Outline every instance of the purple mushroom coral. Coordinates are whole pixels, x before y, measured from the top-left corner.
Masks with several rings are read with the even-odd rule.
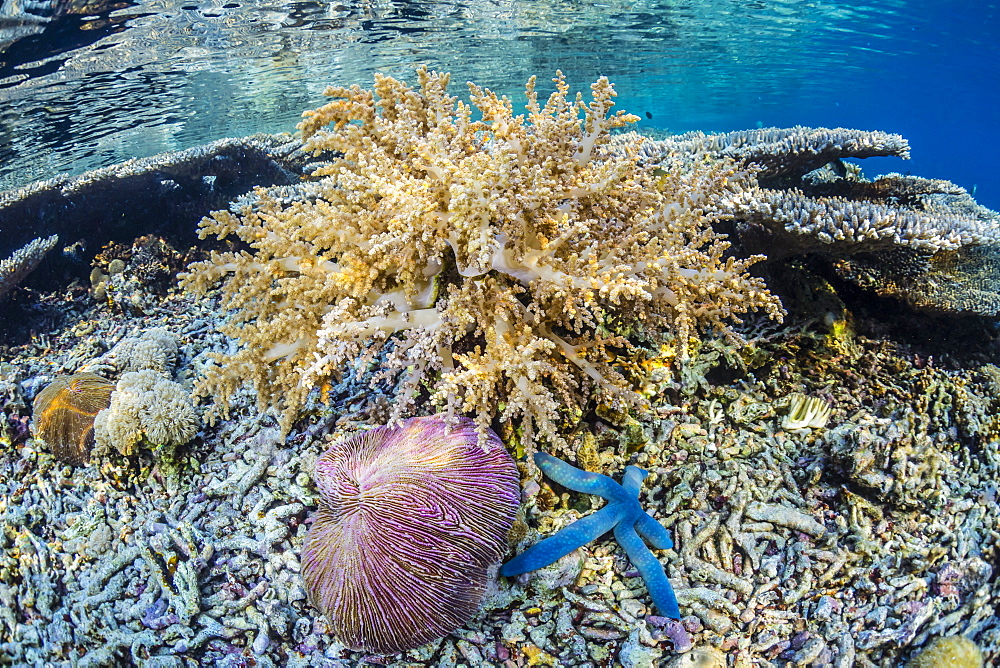
[[[513,460],[492,431],[484,448],[477,444],[479,435],[472,420],[462,417],[449,430],[442,415],[407,419],[398,426],[377,428],[336,443],[316,463],[315,480],[322,498],[302,552],[302,572],[312,604],[327,616],[337,638],[352,649],[380,653],[394,653],[419,646],[464,625],[478,609],[487,586],[507,548],[507,539],[519,502],[519,475]]]

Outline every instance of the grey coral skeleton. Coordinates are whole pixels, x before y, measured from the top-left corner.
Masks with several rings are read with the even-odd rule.
[[[46,238],[37,238],[27,244],[16,251],[9,257],[0,262],[0,301],[4,300],[15,287],[38,266],[47,253],[58,243],[59,235],[52,235]]]

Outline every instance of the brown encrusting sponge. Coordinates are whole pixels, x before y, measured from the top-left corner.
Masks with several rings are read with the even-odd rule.
[[[420,69],[418,90],[387,76],[377,75],[374,92],[355,87],[327,89],[332,102],[306,114],[301,126],[308,150],[337,157],[312,173],[316,180],[297,189],[258,190],[253,197],[201,221],[201,236],[239,236],[251,250],[213,254],[209,261],[192,264],[184,285],[202,293],[223,280],[222,305],[233,312],[223,329],[244,344],[235,354],[218,356],[197,389],[223,410],[239,385],[251,379],[263,405],[280,408],[287,431],[309,393],[361,359],[360,368],[386,348],[383,372],[399,379],[394,418],[408,415],[423,385],[438,408],[472,414],[482,435],[494,421],[518,420],[525,445],[540,436],[560,447],[559,420],[577,416],[594,393],[618,408],[645,405],[615,366],[643,356],[634,343],[657,343],[674,336],[682,354],[695,334],[706,329],[734,337],[728,324],[754,308],[780,319],[780,304],[746,268],[760,258],[737,260],[724,254],[729,244],[711,228],[711,203],[727,194],[738,176],[731,162],[720,160],[688,168],[654,170],[637,164],[640,140],[612,143],[610,131],[636,120],[621,112],[610,114],[615,90],[604,77],[592,85],[592,102],[572,98],[561,73],[554,80],[556,89],[544,105],[538,103],[534,77],[527,83],[527,115],[514,115],[512,102],[470,83],[471,102],[483,116],[474,121],[472,107],[447,94],[448,75]]]

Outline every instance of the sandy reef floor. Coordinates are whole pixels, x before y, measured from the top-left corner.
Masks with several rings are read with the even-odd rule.
[[[613,540],[604,539],[527,578],[500,583],[468,626],[426,647],[393,657],[365,656],[342,649],[306,600],[297,557],[317,501],[310,470],[328,439],[379,423],[392,394],[351,379],[336,387],[282,440],[273,417],[257,411],[249,391],[238,397],[230,419],[205,427],[182,452],[179,473],[167,470],[149,453],[69,468],[22,432],[34,394],[57,374],[88,368],[114,378],[117,370],[102,357],[120,339],[159,326],[180,337],[176,380],[189,386],[211,353],[234,345],[215,332],[217,314],[211,299],[196,300],[170,286],[160,295],[125,270],[104,302],[96,304],[90,286],[78,285],[52,292],[27,292],[2,307],[5,317],[23,323],[0,349],[0,390],[9,434],[0,454],[0,663],[16,665],[269,666],[391,665],[396,666],[897,666],[931,638],[959,633],[975,640],[991,662],[1000,659],[998,552],[1000,548],[1000,417],[1000,351],[984,323],[973,324],[968,340],[984,348],[961,358],[867,332],[857,334],[848,315],[793,316],[780,328],[757,323],[746,328],[751,344],[739,350],[708,340],[681,374],[666,360],[641,371],[642,390],[653,400],[657,415],[643,421],[597,412],[571,434],[579,465],[617,477],[630,462],[650,470],[640,501],[674,536],[677,549],[657,552],[678,594],[690,642],[670,637],[650,606],[643,584]],[[597,499],[526,481],[525,521],[517,526],[522,547],[589,512]],[[825,428],[786,430],[781,424],[795,391],[830,401],[833,414]]]

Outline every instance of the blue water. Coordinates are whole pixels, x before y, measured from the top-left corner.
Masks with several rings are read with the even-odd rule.
[[[376,69],[412,80],[412,68],[420,63],[452,72],[456,94],[468,78],[516,96],[531,73],[545,81],[560,67],[575,87],[584,87],[601,74],[616,82],[621,106],[641,116],[640,124],[679,132],[694,129],[725,131],[771,125],[844,126],[898,132],[911,141],[913,160],[865,160],[866,174],[896,171],[949,179],[973,191],[981,203],[1000,210],[1000,173],[993,155],[1000,141],[1000,13],[995,2],[918,0],[859,3],[815,0],[695,1],[496,1],[323,3],[303,2],[146,0],[105,5],[95,0],[82,9],[70,8],[32,33],[4,39],[15,19],[0,22],[0,190],[64,172],[77,172],[127,159],[257,131],[292,130],[302,110],[320,105],[326,84],[369,84]]]

